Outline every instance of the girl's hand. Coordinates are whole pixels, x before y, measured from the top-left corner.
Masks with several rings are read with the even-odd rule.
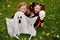
[[[45,22],[41,23],[41,27],[44,27],[44,23]]]

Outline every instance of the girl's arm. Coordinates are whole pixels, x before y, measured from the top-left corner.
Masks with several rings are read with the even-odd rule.
[[[41,23],[41,27],[45,26],[44,25],[44,24],[45,12],[44,10],[41,10],[39,13]]]

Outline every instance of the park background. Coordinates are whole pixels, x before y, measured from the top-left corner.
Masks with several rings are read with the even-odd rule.
[[[45,19],[45,26],[44,27],[40,27],[37,31],[37,36],[32,38],[32,40],[60,40],[60,0],[0,0],[0,40],[18,40],[16,38],[12,37],[9,36],[7,32],[6,19],[6,17],[11,18],[12,16],[16,11],[17,7],[20,2],[25,2],[29,4],[29,3],[34,2],[38,2],[45,5],[46,16]],[[19,36],[21,40],[28,40],[28,39],[30,35],[21,34],[21,36]]]

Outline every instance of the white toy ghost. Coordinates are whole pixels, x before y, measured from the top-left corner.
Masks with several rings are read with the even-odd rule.
[[[37,18],[38,17],[30,18],[26,16],[25,15],[23,12],[16,12],[14,18],[12,19],[6,18],[6,21],[8,33],[11,37],[16,37],[18,39],[20,38],[18,37],[21,33],[26,34],[30,34],[31,35],[29,39],[30,40],[31,40],[31,39],[32,36],[36,36],[36,30],[34,28],[34,26],[33,26]]]
[[[42,10],[39,12],[40,20],[43,20],[45,16],[45,11]]]

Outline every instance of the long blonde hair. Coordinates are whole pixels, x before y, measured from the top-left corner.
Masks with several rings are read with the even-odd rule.
[[[22,2],[18,4],[18,9],[22,6],[26,6],[27,8],[27,3],[26,2]]]

